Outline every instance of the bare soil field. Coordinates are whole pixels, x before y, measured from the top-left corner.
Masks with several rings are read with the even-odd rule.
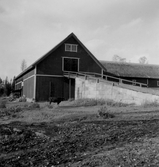
[[[30,103],[9,102],[5,105],[8,107],[0,110],[0,167],[24,167],[22,166],[30,167],[78,167],[138,167],[159,166],[159,107],[153,107],[131,106],[119,107],[115,106],[107,107],[107,110],[114,115],[114,117],[105,119],[99,115],[100,105],[87,107],[78,107],[72,106],[72,103],[66,102],[61,103],[60,106],[54,105],[50,106],[46,103],[39,103],[40,106],[34,106]]]

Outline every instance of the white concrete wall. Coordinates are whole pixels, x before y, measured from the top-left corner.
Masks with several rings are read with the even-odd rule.
[[[93,79],[89,79],[85,80],[84,78],[77,77],[76,80],[75,95],[75,99],[83,98],[87,98],[106,99],[111,99],[118,102],[129,103],[127,104],[134,103],[138,105],[139,105],[146,101],[152,102],[156,100],[158,103],[159,101],[159,96],[146,93],[140,92],[119,87],[110,82],[101,82],[97,83],[97,80]]]

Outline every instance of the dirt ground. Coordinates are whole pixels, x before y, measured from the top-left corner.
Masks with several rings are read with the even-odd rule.
[[[40,103],[40,108],[30,108],[28,103],[7,102],[7,108],[11,108],[10,111],[1,109],[0,116],[0,166],[13,167],[28,166],[45,167],[43,166],[54,167],[147,167],[149,166],[154,167],[159,166],[159,111],[158,107],[149,107],[145,108],[141,106],[113,107],[108,107],[108,111],[114,114],[115,118],[104,119],[98,115],[98,111],[102,106],[84,107],[73,107],[67,102],[62,102],[59,107],[53,103],[51,107],[46,103]]]

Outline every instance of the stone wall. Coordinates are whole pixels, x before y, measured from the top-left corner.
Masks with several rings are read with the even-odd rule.
[[[75,94],[75,99],[83,98],[87,98],[106,99],[111,99],[118,102],[129,103],[127,104],[134,103],[138,105],[139,105],[146,101],[150,102],[154,102],[155,101],[159,102],[159,96],[132,90],[124,88],[112,83],[112,82],[105,81],[94,79],[89,79],[89,77],[86,81],[84,77],[78,77],[76,78]]]

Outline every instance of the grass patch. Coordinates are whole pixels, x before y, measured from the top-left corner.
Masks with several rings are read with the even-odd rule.
[[[105,101],[105,103],[107,106],[116,107],[126,107],[132,105],[132,104],[125,103],[121,102],[116,102],[112,100],[109,100],[109,99]]]
[[[49,109],[53,109],[54,108],[53,105],[47,103],[45,106],[45,107]]]
[[[29,105],[29,109],[39,109],[40,107],[39,103],[32,103]]]
[[[145,101],[140,105],[143,106],[144,108],[153,107],[159,107],[159,102],[156,100],[150,102],[150,101],[147,100]]]
[[[109,109],[106,107],[108,106],[102,106],[98,111],[99,116],[105,119],[113,118],[116,116],[112,113],[110,113]]]
[[[73,101],[71,105],[76,107],[83,106],[96,106],[98,102],[96,99],[78,99],[74,101]]]
[[[113,106],[118,107],[125,107],[131,105],[129,104],[128,104],[120,102],[116,102],[112,100],[106,99],[108,100],[102,99],[97,99],[86,98],[82,99],[78,99],[74,101],[73,101],[71,105],[76,107],[85,106],[85,107],[90,106],[105,105],[115,107]]]
[[[6,105],[7,101],[5,100],[0,100],[0,108],[6,108]]]

